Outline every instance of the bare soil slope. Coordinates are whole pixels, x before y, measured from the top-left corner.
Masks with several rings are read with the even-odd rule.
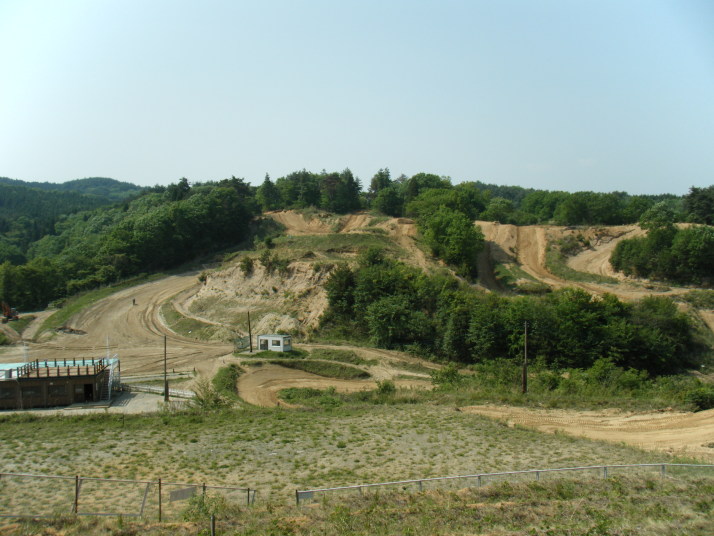
[[[637,226],[594,227],[585,229],[553,226],[518,226],[491,222],[477,221],[484,234],[491,263],[515,263],[524,271],[537,280],[555,289],[566,287],[579,287],[596,294],[611,293],[624,300],[636,300],[652,294],[665,295],[673,295],[680,294],[689,290],[684,288],[673,288],[650,285],[646,282],[627,278],[612,271],[609,262],[610,255],[619,241],[644,234]],[[546,263],[546,255],[548,244],[573,235],[581,235],[591,244],[589,248],[569,260],[569,266],[578,271],[618,278],[618,283],[597,283],[566,280],[555,275],[548,270]]]

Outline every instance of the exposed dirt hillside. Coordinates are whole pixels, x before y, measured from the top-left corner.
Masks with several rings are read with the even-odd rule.
[[[633,301],[649,295],[674,295],[688,292],[689,288],[675,288],[651,284],[647,281],[628,278],[613,271],[609,264],[609,258],[617,243],[624,239],[644,235],[643,231],[637,226],[602,226],[587,228],[579,228],[552,226],[517,226],[490,222],[478,221],[486,239],[487,256],[482,256],[480,269],[490,271],[495,263],[514,264],[537,281],[545,284],[554,289],[565,287],[579,287],[596,294],[611,293],[624,300]],[[589,245],[579,254],[568,259],[568,266],[577,271],[614,278],[612,283],[583,282],[564,279],[555,275],[547,268],[546,255],[549,245],[564,239],[576,236]],[[484,284],[492,290],[501,290],[489,273],[484,279]]]

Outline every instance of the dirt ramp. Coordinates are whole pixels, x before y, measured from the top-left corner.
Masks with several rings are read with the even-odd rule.
[[[586,232],[585,237],[592,246],[568,260],[568,266],[578,271],[622,279],[625,279],[624,275],[614,270],[610,264],[610,258],[618,243],[623,240],[643,236],[647,233],[635,225],[623,226],[604,227],[592,229]]]

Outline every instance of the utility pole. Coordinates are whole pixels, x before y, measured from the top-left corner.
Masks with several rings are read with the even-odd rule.
[[[528,365],[528,358],[527,347],[528,323],[526,320],[524,323],[524,354],[522,374],[522,393],[526,395],[528,387],[527,383]]]
[[[167,338],[164,334],[164,401],[167,402],[169,401],[169,389],[167,375]]]
[[[250,312],[248,311],[247,315],[248,323],[249,339],[250,353],[254,352],[253,351],[252,340],[252,335],[250,317]]]

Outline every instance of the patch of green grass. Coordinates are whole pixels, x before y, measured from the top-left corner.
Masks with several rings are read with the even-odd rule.
[[[163,278],[165,274],[158,273],[147,276],[142,276],[113,285],[82,293],[67,299],[59,310],[46,319],[38,331],[38,334],[44,331],[51,330],[66,325],[71,317],[100,300],[127,288]]]
[[[379,233],[335,233],[333,234],[290,236],[277,237],[273,241],[276,250],[289,250],[292,258],[300,258],[308,252],[320,252],[328,258],[340,259],[344,254],[355,254],[373,247],[384,249],[393,255],[403,254],[402,250],[388,237]]]
[[[518,265],[514,263],[500,263],[495,265],[494,270],[495,277],[501,286],[514,292],[532,294],[540,294],[548,292],[551,290],[548,285],[539,281],[525,271]]]
[[[208,340],[218,332],[221,328],[215,325],[205,323],[193,318],[186,317],[176,310],[172,302],[169,301],[163,304],[160,310],[163,317],[168,327],[176,333],[184,336],[202,340]]]
[[[376,365],[379,361],[376,359],[365,359],[359,356],[354,352],[350,350],[328,349],[313,349],[310,354],[311,358],[316,359],[334,361],[356,365]]]
[[[271,360],[270,363],[289,368],[301,370],[314,374],[325,377],[341,379],[363,379],[371,377],[369,373],[357,368],[333,362],[306,360],[286,360]]]
[[[702,309],[714,309],[714,290],[710,290],[693,290],[679,296],[675,299],[685,302]]]
[[[567,257],[562,253],[557,245],[550,243],[546,252],[546,266],[549,271],[560,278],[571,281],[582,282],[587,282],[603,284],[615,284],[619,281],[614,278],[575,270],[567,266]]]
[[[238,394],[237,389],[237,380],[244,371],[234,363],[227,366],[219,368],[212,381],[213,386],[219,394],[232,398],[237,398]]]
[[[298,404],[303,406],[316,408],[320,407],[325,408],[332,408],[341,406],[343,402],[336,392],[334,388],[323,390],[311,388],[289,388],[281,390],[278,394],[279,398],[290,404]]]
[[[14,330],[20,335],[21,335],[27,327],[36,317],[33,315],[21,315],[19,319],[15,321],[8,322],[7,326]]]

